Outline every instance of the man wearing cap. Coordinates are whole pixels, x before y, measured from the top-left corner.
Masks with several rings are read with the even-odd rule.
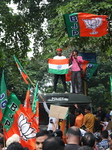
[[[65,77],[65,74],[54,74],[54,88],[53,93],[57,92],[56,91],[58,80],[60,78],[61,78],[64,88],[64,92],[67,93],[67,89]],[[66,59],[66,57],[62,55],[62,50],[63,49],[60,48],[56,49],[57,55],[58,56],[54,56],[53,59],[57,59],[58,60],[62,59]]]

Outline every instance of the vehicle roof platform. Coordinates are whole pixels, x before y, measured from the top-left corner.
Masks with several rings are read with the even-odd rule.
[[[92,102],[87,95],[82,94],[78,94],[72,93],[74,94],[70,93],[43,93],[45,94],[40,94],[39,99],[41,103],[42,101],[40,97],[42,96],[45,100],[47,103],[61,103],[59,104],[64,103],[70,103],[83,104],[84,102],[84,104],[88,103],[86,104],[90,103],[88,104],[92,103]]]

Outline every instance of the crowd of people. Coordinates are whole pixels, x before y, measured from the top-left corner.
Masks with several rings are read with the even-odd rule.
[[[73,109],[69,108],[70,112],[69,114],[70,120],[70,125],[66,133],[66,140],[67,141],[63,140],[63,133],[60,129],[60,127],[56,128],[53,131],[52,128],[47,128],[49,129],[43,130],[41,129],[36,135],[35,146],[35,150],[112,150],[112,126],[110,126],[110,129],[108,128],[107,127],[109,123],[111,120],[111,109],[108,109],[107,113],[104,112],[101,106],[98,107],[97,111],[94,111],[92,114],[90,106],[86,106],[84,110],[85,112],[77,105],[76,104],[74,105],[75,109],[75,113],[73,113]],[[7,139],[5,148],[1,148],[0,150],[5,150],[3,149],[12,150],[31,150],[27,147],[23,147],[19,142],[19,136],[15,134],[13,136]],[[0,137],[3,138],[3,134],[0,134]],[[55,123],[51,123],[52,125]]]
[[[35,149],[33,150],[112,150],[112,122],[111,125],[112,119],[112,110],[110,109],[109,108],[106,114],[100,105],[97,110],[98,111],[91,111],[91,107],[87,106],[83,109],[82,109],[76,104],[71,108],[69,108],[69,114],[68,116],[70,120],[70,123],[68,127],[64,127],[66,128],[66,135],[64,135],[62,130],[61,129],[61,125],[63,121],[62,119],[58,118],[49,117],[49,122],[47,127],[46,130],[40,129],[40,131],[36,133],[35,142]],[[73,50],[71,54],[69,59],[69,63],[72,63],[70,67],[72,72],[71,78],[72,86],[72,93],[77,93],[82,94],[81,70],[80,64],[84,61],[83,60],[81,56],[78,56],[78,52],[77,50]],[[20,142],[20,137],[16,134],[13,135],[6,140],[4,140],[4,135],[2,129],[0,132],[0,150],[30,150],[29,147],[23,147]],[[67,94],[67,88],[65,80],[65,74],[54,74],[54,86],[53,93],[55,93],[56,92],[58,79],[61,78],[63,85],[65,94],[66,92]],[[66,59],[66,57],[62,55],[62,48],[61,50],[60,48],[56,50],[57,54],[53,59]],[[43,105],[45,110],[49,115],[49,109],[44,99],[42,97]]]

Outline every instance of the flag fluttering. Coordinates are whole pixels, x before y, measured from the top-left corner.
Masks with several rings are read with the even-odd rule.
[[[34,115],[33,118],[34,121],[36,122],[38,131],[39,131],[39,105],[38,92],[38,84],[36,84],[36,87],[34,93],[34,98],[32,104],[32,111]]]
[[[69,60],[67,59],[63,59],[59,60],[55,59],[50,59],[48,60],[48,64],[49,70],[48,71],[49,73],[58,74],[67,74],[68,72]]]
[[[30,85],[28,85],[28,90],[27,90],[25,99],[24,103],[24,107],[25,113],[26,111],[28,115],[32,117],[33,115],[31,103],[30,96]]]
[[[62,131],[63,135],[63,139],[66,144],[66,135],[67,131],[70,126],[70,117],[68,111],[67,111],[66,115],[61,124],[60,129]]]
[[[18,99],[14,93],[10,93],[10,96],[9,96],[7,105],[6,110],[3,116],[2,122],[4,129],[4,133],[6,140],[14,134],[18,134],[20,137],[20,143],[21,143],[23,147],[27,147],[31,150],[34,150],[35,148],[35,138],[37,131],[37,127],[35,123],[33,123],[31,119],[27,114],[24,109],[24,108],[21,103]]]
[[[83,69],[83,74],[81,74],[81,77],[85,80],[89,82],[92,78],[98,67],[98,64],[93,62],[91,62],[84,60],[84,61],[81,65],[82,71]],[[72,71],[71,73],[70,69],[68,74],[66,74],[66,81],[71,81],[71,77]]]
[[[17,59],[15,55],[13,56],[17,66],[20,72],[22,77],[26,84],[28,84],[28,80],[26,79],[28,79],[28,75],[27,74],[24,70],[18,59]]]
[[[1,121],[5,111],[8,100],[7,93],[7,89],[4,76],[4,69],[2,72],[2,76],[0,86],[0,121]]]
[[[107,32],[108,27],[108,23],[107,18],[109,16],[103,15],[98,15],[86,13],[73,13],[71,14],[66,14],[64,15],[64,19],[67,31],[69,37],[100,37],[105,35],[109,32]]]
[[[86,76],[86,81],[90,81],[92,78],[98,67],[98,64],[96,63],[90,62],[87,64],[86,74],[85,78]]]

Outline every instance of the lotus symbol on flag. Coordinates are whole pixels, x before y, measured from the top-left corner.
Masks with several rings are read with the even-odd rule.
[[[89,28],[93,30],[90,34],[97,34],[98,33],[95,29],[99,27],[100,25],[101,27],[102,22],[102,18],[96,18],[92,19],[82,19],[84,22],[86,26],[86,28]]]
[[[31,127],[31,123],[27,122],[27,117],[23,116],[25,115],[21,113],[21,114],[18,119],[18,125],[20,133],[20,135],[23,139],[23,140],[27,141],[29,139],[35,138],[36,136],[35,130],[36,132],[35,128],[33,128]]]

